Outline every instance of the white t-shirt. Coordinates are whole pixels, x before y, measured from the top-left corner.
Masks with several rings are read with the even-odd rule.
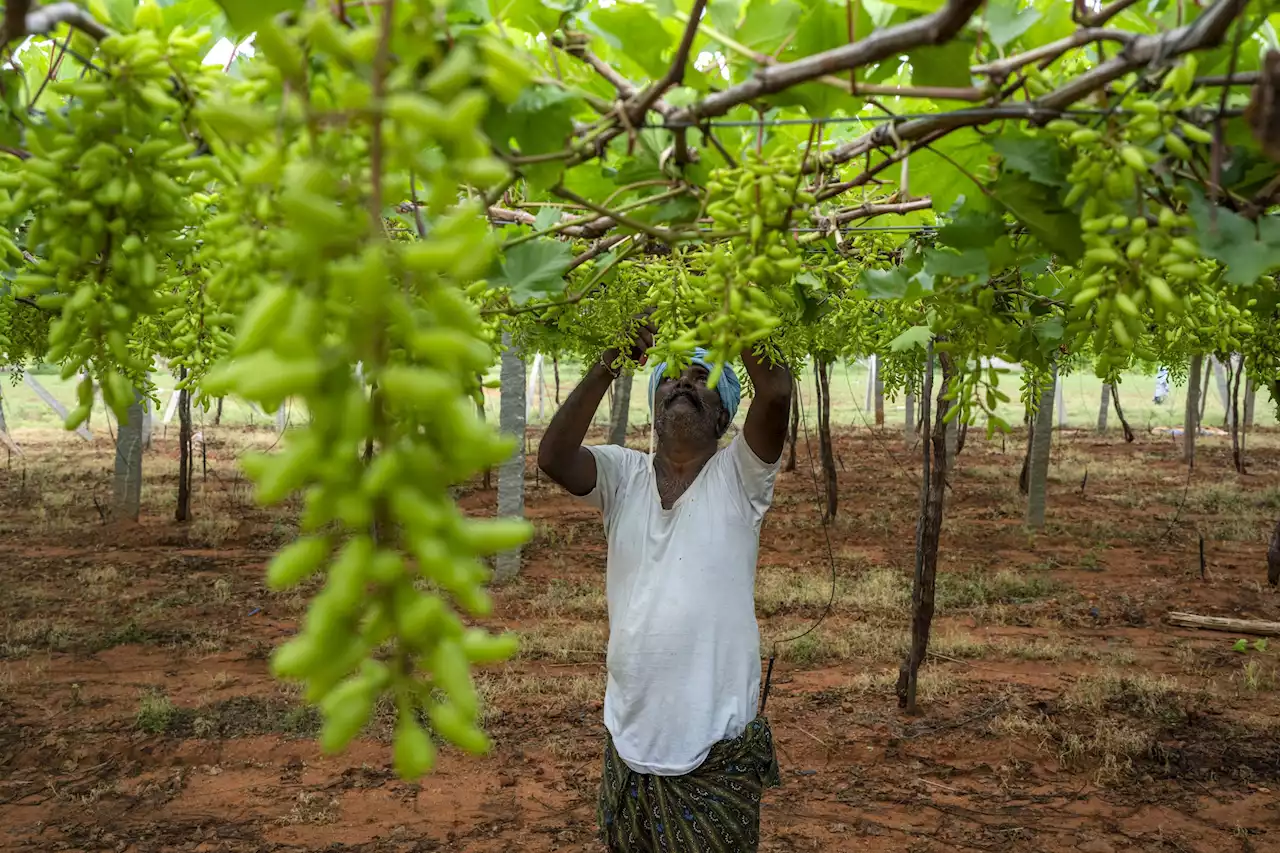
[[[692,484],[668,511],[662,507],[650,454],[611,445],[590,447],[597,465],[597,485],[583,499],[601,510],[608,544],[606,591],[610,622],[604,719],[621,759],[636,772],[659,775],[683,775],[699,767],[716,741],[738,737],[757,713],[760,684],[759,631],[755,613],[754,590],[761,521],[770,504],[779,464],[760,461],[740,433],[708,461]]]

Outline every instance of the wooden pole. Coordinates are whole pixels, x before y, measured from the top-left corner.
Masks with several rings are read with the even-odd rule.
[[[498,516],[503,517],[524,517],[524,495],[526,408],[525,394],[526,366],[520,354],[513,344],[510,333],[503,333],[504,350],[501,357],[501,388],[499,425],[502,432],[517,439],[517,446],[509,459],[500,466],[498,474]],[[495,582],[510,581],[518,575],[521,567],[521,549],[517,547],[495,556]]]
[[[1184,415],[1183,462],[1189,466],[1194,467],[1195,441],[1199,426],[1199,401],[1201,386],[1202,355],[1198,354],[1192,357],[1189,370],[1186,404]]]
[[[1207,616],[1181,612],[1171,612],[1165,617],[1170,624],[1181,627],[1250,635],[1275,637],[1280,635],[1280,622],[1276,622]]]
[[[177,502],[175,513],[175,521],[184,522],[190,519],[191,474],[193,470],[191,401],[189,388],[180,389],[178,408],[180,425],[179,440],[179,472]],[[186,368],[180,368],[180,381],[185,381],[187,374]]]
[[[1034,529],[1042,529],[1044,525],[1047,500],[1047,475],[1049,464],[1052,432],[1053,402],[1055,398],[1056,389],[1059,384],[1056,365],[1050,375],[1050,386],[1043,389],[1035,421],[1034,439],[1031,447],[1028,488],[1027,524]]]

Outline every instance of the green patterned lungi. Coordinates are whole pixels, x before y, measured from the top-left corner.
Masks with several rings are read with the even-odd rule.
[[[602,839],[610,853],[753,853],[759,845],[760,804],[763,791],[781,784],[772,735],[765,717],[757,716],[739,737],[715,744],[702,765],[684,776],[660,776],[635,772],[621,760],[608,734],[597,815]]]

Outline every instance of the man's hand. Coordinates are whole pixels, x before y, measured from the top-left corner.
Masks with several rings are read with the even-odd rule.
[[[647,361],[647,352],[654,344],[656,333],[656,329],[649,319],[656,309],[651,307],[634,316],[634,320],[643,322],[636,332],[632,345],[628,353],[630,360],[641,366],[645,365]],[[605,350],[601,357],[601,362],[612,371],[614,363],[618,360],[621,349],[614,347]]]
[[[792,376],[783,364],[767,364],[748,347],[741,355],[754,389],[754,395],[743,428],[744,437],[748,445],[758,458],[771,465],[780,458],[785,443],[791,406]]]
[[[556,411],[543,434],[538,451],[538,463],[541,470],[572,494],[580,496],[588,494],[596,485],[597,473],[594,456],[582,444],[594,414],[617,374],[613,366],[620,354],[619,348],[610,348],[603,353],[599,364],[592,366],[580,382]],[[644,364],[648,350],[653,346],[656,331],[649,319],[654,309],[650,308],[634,317],[641,325],[633,336],[629,357],[637,363]]]

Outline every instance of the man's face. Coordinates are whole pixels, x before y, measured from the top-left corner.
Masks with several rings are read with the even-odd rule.
[[[718,391],[707,387],[708,368],[692,363],[676,378],[662,376],[655,391],[654,410],[654,426],[660,441],[674,444],[691,443],[698,444],[717,440],[728,427],[728,417]]]

